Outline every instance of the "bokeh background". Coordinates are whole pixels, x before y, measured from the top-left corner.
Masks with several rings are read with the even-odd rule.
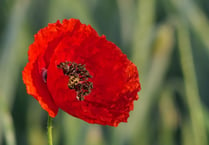
[[[209,0],[0,0],[0,145],[47,145],[47,136],[46,131],[47,113],[43,110],[35,99],[27,94],[22,79],[21,72],[27,61],[27,53],[28,47],[33,41],[33,36],[39,29],[44,27],[49,23],[56,22],[57,19],[72,18],[76,18],[80,19],[82,23],[91,24],[100,34],[105,34],[108,40],[112,41],[119,46],[122,50],[138,67],[142,89],[139,94],[140,98],[135,104],[135,108],[131,113],[127,123],[121,123],[117,128],[90,124],[59,111],[58,115],[53,121],[53,125],[54,145],[209,145],[209,30]]]

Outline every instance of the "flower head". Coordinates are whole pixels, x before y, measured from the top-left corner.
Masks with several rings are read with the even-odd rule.
[[[100,36],[97,33],[90,25],[81,24],[80,20],[74,19],[65,20],[61,23],[58,21],[40,30],[35,36],[34,42],[30,45],[28,53],[28,59],[29,61],[23,71],[23,78],[28,94],[32,95],[40,104],[43,109],[46,110],[51,117],[56,117],[59,108],[73,116],[77,117],[90,123],[95,123],[105,125],[117,126],[121,122],[126,122],[130,111],[133,110],[133,101],[138,99],[137,93],[140,89],[138,73],[136,66],[129,60],[127,58],[115,44],[107,40],[104,35]]]

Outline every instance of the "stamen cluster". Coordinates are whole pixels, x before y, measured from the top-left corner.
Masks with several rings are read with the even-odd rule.
[[[74,62],[64,61],[66,62],[61,62],[57,67],[63,70],[64,75],[65,75],[69,76],[68,87],[70,89],[74,89],[76,91],[77,95],[77,97],[76,98],[81,101],[84,100],[84,97],[89,94],[91,93],[91,89],[93,88],[93,83],[87,80],[90,78],[92,78],[92,77],[86,69],[84,64],[78,64]]]

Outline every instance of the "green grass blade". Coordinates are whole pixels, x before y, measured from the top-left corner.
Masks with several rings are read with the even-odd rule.
[[[184,24],[180,23],[179,23],[177,28],[178,34],[178,41],[180,56],[181,65],[183,73],[186,92],[186,98],[190,112],[192,129],[194,137],[195,143],[197,145],[207,145],[208,142],[207,139],[204,121],[202,106],[200,100],[200,96],[198,88],[197,80],[195,72],[191,45],[189,33],[188,29]]]
[[[179,16],[183,18],[188,21],[189,26],[191,26],[193,31],[200,37],[200,42],[201,40],[206,47],[208,53],[209,55],[209,40],[208,42],[209,34],[209,21],[206,14],[203,11],[200,7],[191,0],[184,0],[184,2],[183,2],[179,0],[171,0],[172,3],[174,7],[176,7],[180,14]]]

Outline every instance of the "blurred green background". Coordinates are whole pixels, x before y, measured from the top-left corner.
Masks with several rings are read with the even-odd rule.
[[[53,121],[54,125],[53,132],[55,145],[209,145],[209,30],[209,0],[92,0],[0,0],[0,145],[47,145],[46,125],[47,119],[47,113],[43,110],[35,99],[27,94],[22,79],[21,71],[27,62],[27,53],[28,47],[33,41],[33,36],[39,29],[44,27],[49,23],[54,23],[57,19],[72,18],[76,18],[80,19],[82,23],[90,24],[101,34],[105,34],[108,40],[112,41],[119,46],[122,50],[138,67],[142,87],[142,91],[139,93],[140,99],[136,101],[134,111],[131,112],[127,123],[122,123],[116,128],[112,127],[88,124],[67,114],[60,110],[58,115]]]

